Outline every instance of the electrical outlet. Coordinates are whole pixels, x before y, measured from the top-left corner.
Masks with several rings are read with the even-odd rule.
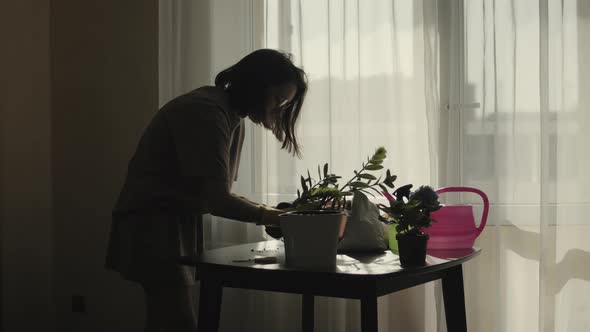
[[[72,308],[72,312],[77,313],[85,313],[86,311],[86,301],[85,296],[81,295],[72,295],[72,299],[71,304]]]

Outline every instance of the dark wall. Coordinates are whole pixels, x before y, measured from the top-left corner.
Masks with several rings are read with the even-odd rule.
[[[140,290],[122,281],[115,274],[104,271],[103,264],[110,223],[110,212],[125,174],[127,162],[143,129],[158,107],[158,0],[117,1],[113,0],[91,1],[67,0],[53,0],[51,5],[52,87],[52,166],[54,213],[54,237],[57,325],[57,331],[113,331],[134,330],[142,325],[143,309]],[[71,313],[71,298],[74,294],[84,296],[87,314]]]

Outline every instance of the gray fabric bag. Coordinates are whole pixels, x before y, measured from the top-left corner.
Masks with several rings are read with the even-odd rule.
[[[386,235],[384,225],[379,219],[379,210],[375,204],[369,201],[365,195],[355,191],[352,204],[352,210],[347,222],[343,238],[340,242],[338,248],[338,252],[370,252],[383,251],[387,249]]]

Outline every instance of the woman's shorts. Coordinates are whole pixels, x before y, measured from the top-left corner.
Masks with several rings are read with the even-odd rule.
[[[197,255],[197,219],[203,216],[139,215],[126,215],[124,216],[114,216],[112,224],[105,265],[107,269],[119,272],[123,278],[132,281],[145,285],[155,284],[178,285],[193,285],[195,281],[195,268],[179,264],[177,258],[183,256]]]

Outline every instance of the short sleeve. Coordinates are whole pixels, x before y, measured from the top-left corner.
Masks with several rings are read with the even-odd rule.
[[[167,110],[166,117],[176,151],[177,161],[181,175],[189,177],[207,177],[211,179],[218,179],[229,183],[230,175],[230,152],[232,136],[232,128],[227,113],[218,106],[194,103],[187,103],[182,105],[177,105]]]

